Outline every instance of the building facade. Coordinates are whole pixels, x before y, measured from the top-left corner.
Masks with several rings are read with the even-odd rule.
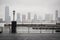
[[[5,23],[10,23],[11,19],[9,15],[9,6],[6,6],[5,9]]]

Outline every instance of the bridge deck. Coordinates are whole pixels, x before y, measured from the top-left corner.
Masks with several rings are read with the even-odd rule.
[[[17,27],[32,27],[34,30],[34,28],[39,29],[60,29],[60,25],[52,24],[17,24]],[[13,24],[5,24],[5,26],[11,26]]]

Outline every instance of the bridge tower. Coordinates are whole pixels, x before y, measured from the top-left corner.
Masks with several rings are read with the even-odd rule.
[[[15,10],[13,10],[13,18],[11,30],[11,33],[16,33],[16,28],[17,22],[15,20]]]

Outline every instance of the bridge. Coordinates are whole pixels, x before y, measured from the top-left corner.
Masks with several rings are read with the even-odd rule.
[[[51,29],[55,30],[60,29],[60,23],[55,23],[57,24],[17,24],[16,23],[17,27],[22,27],[20,26],[25,27],[32,27],[34,29]],[[6,24],[3,26],[11,26],[13,24]]]

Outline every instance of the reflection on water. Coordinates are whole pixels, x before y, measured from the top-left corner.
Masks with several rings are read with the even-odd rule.
[[[41,30],[37,29],[32,29],[32,27],[27,28],[29,27],[18,27],[16,29],[18,34],[19,33],[55,33],[55,30],[50,30],[44,29],[46,30],[40,29]],[[11,27],[4,27],[3,30],[4,33],[10,33],[11,31]]]
[[[55,33],[55,30],[50,30],[44,29],[46,30],[40,29],[34,29],[31,27],[27,28],[29,27],[23,27],[21,26],[16,28],[18,34],[19,33]],[[1,25],[3,28],[3,33],[11,33],[11,27],[7,26],[4,27],[4,25],[6,23],[0,23],[0,27]]]
[[[17,33],[28,33],[29,30],[29,33],[55,33],[55,30],[48,30],[44,29],[46,30],[40,29],[41,30],[37,29],[32,29],[32,27],[27,28],[29,27],[17,27]]]

